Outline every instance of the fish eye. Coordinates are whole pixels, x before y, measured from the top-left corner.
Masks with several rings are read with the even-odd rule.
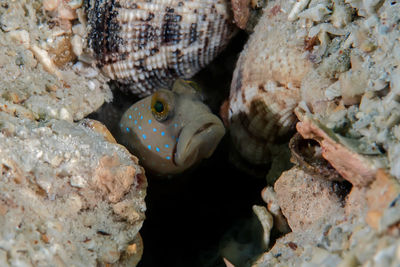
[[[165,90],[160,90],[153,94],[151,101],[151,110],[154,117],[159,121],[163,121],[170,117],[173,111],[174,102],[173,101],[173,93],[169,91]]]
[[[154,110],[158,113],[162,113],[164,110],[164,105],[161,101],[157,100],[154,105]]]

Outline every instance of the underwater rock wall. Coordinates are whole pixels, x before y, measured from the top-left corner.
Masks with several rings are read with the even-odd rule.
[[[230,103],[234,111],[244,107],[237,107],[237,99],[244,98],[244,104],[251,107],[251,101],[264,94],[263,85],[266,78],[273,93],[280,93],[275,87],[292,91],[295,84],[282,82],[283,78],[268,78],[272,75],[284,74],[290,66],[290,53],[284,53],[276,63],[288,62],[287,66],[283,64],[278,71],[268,67],[257,81],[262,81],[259,86],[255,80],[248,80],[241,73],[258,73],[264,66],[261,60],[250,53],[265,45],[264,51],[271,49],[266,40],[277,40],[282,46],[280,52],[292,49],[310,66],[304,75],[304,67],[296,71],[303,76],[296,89],[299,95],[296,106],[291,108],[291,116],[296,115],[295,130],[299,133],[291,140],[292,160],[295,166],[281,175],[276,182],[263,190],[263,197],[271,213],[275,215],[276,230],[284,226],[276,210],[271,210],[271,203],[279,205],[282,213],[286,218],[292,232],[277,239],[275,244],[255,262],[252,266],[394,266],[399,264],[399,220],[398,199],[400,195],[399,150],[399,112],[400,108],[398,87],[400,60],[400,4],[396,1],[344,1],[303,0],[299,1],[268,1],[261,18],[240,57],[231,91]],[[277,115],[271,117],[271,124],[275,122],[275,127],[265,127],[246,137],[250,139],[243,141],[243,146],[261,140],[257,135],[266,130],[276,131],[280,126],[278,118],[280,113],[289,111],[284,107],[280,110],[274,108],[279,99],[270,104],[266,101],[264,110]],[[258,128],[255,121],[257,108],[250,109],[239,116],[246,133]],[[270,27],[282,27],[288,23],[297,29],[293,31],[279,31],[283,36],[274,36]],[[243,155],[256,155],[260,149],[256,150]],[[287,95],[283,91],[281,101],[287,101]],[[302,44],[294,48],[292,39]],[[281,25],[277,24],[282,17],[286,18]],[[246,65],[246,56],[251,63]],[[271,154],[265,154],[272,161]]]
[[[273,178],[262,194],[268,210],[255,206],[264,231],[263,239],[266,251],[248,266],[395,266],[400,262],[399,222],[400,136],[399,72],[400,58],[400,4],[396,1],[287,0],[283,1],[267,1],[261,18],[239,58],[231,89],[231,114],[222,114],[234,138],[246,140],[238,148],[248,149],[244,155],[252,163],[274,162],[272,168],[277,173],[276,163],[288,167],[277,158],[283,146],[290,147],[295,166],[282,174],[273,185]],[[85,22],[81,1],[8,1],[0,1],[0,168],[1,172],[0,191],[0,262],[14,266],[59,265],[93,266],[109,264],[135,266],[140,259],[143,247],[139,232],[143,222],[145,209],[146,177],[136,158],[123,147],[117,144],[106,128],[96,121],[82,119],[112,99],[107,77],[90,64],[91,60],[85,52]],[[297,130],[297,140],[288,141]],[[230,256],[227,252],[224,260],[229,265]]]
[[[0,108],[7,113],[34,119],[46,119],[53,118],[71,121],[81,119],[98,109],[104,102],[112,100],[112,94],[107,83],[107,79],[95,68],[80,63],[72,65],[76,59],[75,38],[82,29],[82,25],[74,26],[63,26],[62,21],[59,17],[51,17],[45,10],[41,1],[2,1],[0,12],[1,33],[0,38],[0,63],[1,73],[0,94]]]
[[[146,207],[144,200],[146,193],[147,181],[142,167],[138,165],[138,159],[117,143],[105,126],[94,120],[82,119],[100,107],[105,102],[113,98],[105,78],[98,70],[86,64],[76,62],[76,49],[80,47],[78,39],[73,36],[81,26],[73,27],[70,21],[78,18],[72,2],[52,12],[52,4],[60,1],[22,1],[0,1],[0,172],[0,266],[111,266],[137,266],[143,251],[143,244],[139,232],[144,220]]]
[[[69,265],[82,266],[117,263],[123,266],[131,266],[137,263],[141,256],[142,242],[138,232],[142,225],[146,208],[144,201],[147,184],[143,169],[139,166],[136,158],[110,138],[109,132],[98,121],[84,120],[76,124],[61,120],[51,120],[39,123],[28,119],[18,119],[1,111],[0,116],[0,169],[1,173],[0,190],[1,221],[0,240],[2,255],[0,259],[2,265],[7,263],[12,266],[43,266],[51,263],[61,266]]]

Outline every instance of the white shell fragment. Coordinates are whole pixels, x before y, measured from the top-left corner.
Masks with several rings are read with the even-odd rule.
[[[288,20],[290,21],[294,21],[298,16],[299,13],[305,9],[308,4],[309,4],[310,0],[300,0],[298,1],[297,1],[291,10],[288,16]]]
[[[106,75],[124,85],[132,92],[140,96],[148,95],[160,87],[169,87],[177,77],[189,78],[206,65],[218,54],[227,43],[233,31],[227,0],[190,0],[184,1],[150,0],[144,1],[120,0],[112,1],[90,0],[86,7],[88,19],[88,43],[98,66],[103,70]]]

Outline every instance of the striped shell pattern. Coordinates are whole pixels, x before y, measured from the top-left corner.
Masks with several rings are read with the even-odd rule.
[[[264,164],[270,162],[276,144],[287,142],[294,130],[297,119],[293,111],[300,101],[300,87],[302,79],[311,68],[311,64],[308,59],[304,57],[304,45],[303,40],[295,35],[296,25],[287,20],[287,14],[281,11],[290,6],[279,6],[287,2],[271,1],[268,5],[239,58],[233,76],[227,112],[227,118],[231,136],[234,147],[244,159],[253,164]]]
[[[145,96],[150,94],[161,87],[170,87],[176,78],[189,78],[210,62],[226,45],[233,33],[234,27],[231,23],[229,0],[87,0],[86,9],[88,24],[88,44],[92,51],[97,64],[108,77],[119,82],[122,86],[138,96]]]

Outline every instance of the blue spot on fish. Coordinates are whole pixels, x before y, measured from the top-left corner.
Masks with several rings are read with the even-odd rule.
[[[133,116],[129,115],[129,119],[132,119],[132,117]]]
[[[177,123],[174,123],[174,127],[176,128],[178,126]]]
[[[151,120],[150,118],[148,121],[148,122],[150,125],[152,121]]]
[[[148,149],[151,150],[151,145],[148,145]]]
[[[153,128],[153,132],[156,132],[158,130],[155,128]]]
[[[164,136],[165,134],[165,132],[161,132],[161,135]]]
[[[131,130],[127,127],[126,130],[128,132]]]
[[[140,125],[138,126],[139,130],[142,130],[142,127]]]
[[[144,134],[142,135],[143,139],[146,139],[146,135]]]
[[[172,158],[169,156],[167,156],[166,159],[169,160]]]
[[[137,124],[137,120],[136,121],[135,119],[134,124]]]
[[[140,119],[143,120],[143,116],[141,116]]]
[[[159,152],[161,150],[157,147],[156,146],[156,151]]]
[[[169,148],[169,145],[167,144],[165,144],[165,148]]]

